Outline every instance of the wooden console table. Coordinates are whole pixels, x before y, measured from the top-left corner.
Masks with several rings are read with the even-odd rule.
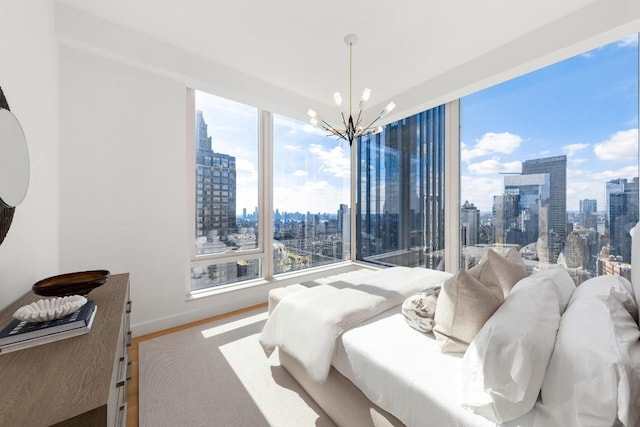
[[[10,426],[124,426],[126,422],[126,385],[128,373],[128,351],[131,339],[129,316],[131,305],[129,297],[129,274],[118,274],[111,276],[105,284],[91,291],[88,297],[96,302],[97,310],[91,331],[87,334],[0,355],[0,424]],[[43,298],[30,292],[0,312],[0,329],[10,322],[12,315],[18,307]]]

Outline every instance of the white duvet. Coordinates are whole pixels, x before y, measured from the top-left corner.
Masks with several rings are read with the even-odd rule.
[[[271,314],[260,336],[260,342],[268,357],[275,348],[279,347],[295,358],[304,366],[311,378],[322,383],[327,377],[338,337],[345,331],[378,314],[392,307],[400,304],[408,297],[427,288],[440,285],[452,274],[423,268],[393,267],[388,269],[360,274],[345,274],[322,280],[319,285],[289,295],[282,299]]]

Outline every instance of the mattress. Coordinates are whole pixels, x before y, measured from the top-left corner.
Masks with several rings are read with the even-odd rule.
[[[430,426],[473,427],[496,426],[493,422],[463,409],[460,404],[462,354],[443,354],[438,350],[433,334],[424,334],[413,329],[407,325],[398,306],[374,317],[341,335],[337,345],[332,364],[336,370],[359,388],[369,400],[396,417],[408,426]],[[520,418],[502,425],[512,427],[530,427],[533,423],[533,411]]]

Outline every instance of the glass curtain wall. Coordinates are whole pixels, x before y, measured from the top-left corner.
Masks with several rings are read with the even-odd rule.
[[[273,228],[274,232],[273,251],[274,274],[286,273],[335,263],[350,259],[350,178],[350,148],[348,142],[325,136],[323,131],[306,123],[283,116],[273,114],[274,149]]]
[[[445,106],[440,106],[385,126],[381,134],[362,136],[358,143],[358,203],[356,231],[357,241],[357,259],[384,265],[419,266],[444,270],[444,240],[445,236],[444,195]]]
[[[631,243],[629,231],[638,221],[638,34],[628,37],[468,96],[461,99],[461,206],[462,267],[469,268],[476,264],[488,248],[503,250],[513,247],[518,248],[530,271],[555,267],[567,268],[577,284],[602,273],[629,276]]]

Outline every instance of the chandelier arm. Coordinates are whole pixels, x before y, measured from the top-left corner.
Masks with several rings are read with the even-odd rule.
[[[343,126],[346,128],[348,127],[347,122],[347,118],[346,120],[344,112],[341,112],[342,122],[343,122]]]
[[[341,137],[343,137],[343,133],[332,126],[324,120],[322,120],[323,127],[328,131],[333,133],[335,135]]]
[[[360,109],[358,113],[358,115],[355,124],[356,129],[360,124],[362,121],[362,109]]]
[[[365,130],[368,129],[372,128],[375,123],[382,117],[382,115],[378,115],[368,126],[364,128]]]

